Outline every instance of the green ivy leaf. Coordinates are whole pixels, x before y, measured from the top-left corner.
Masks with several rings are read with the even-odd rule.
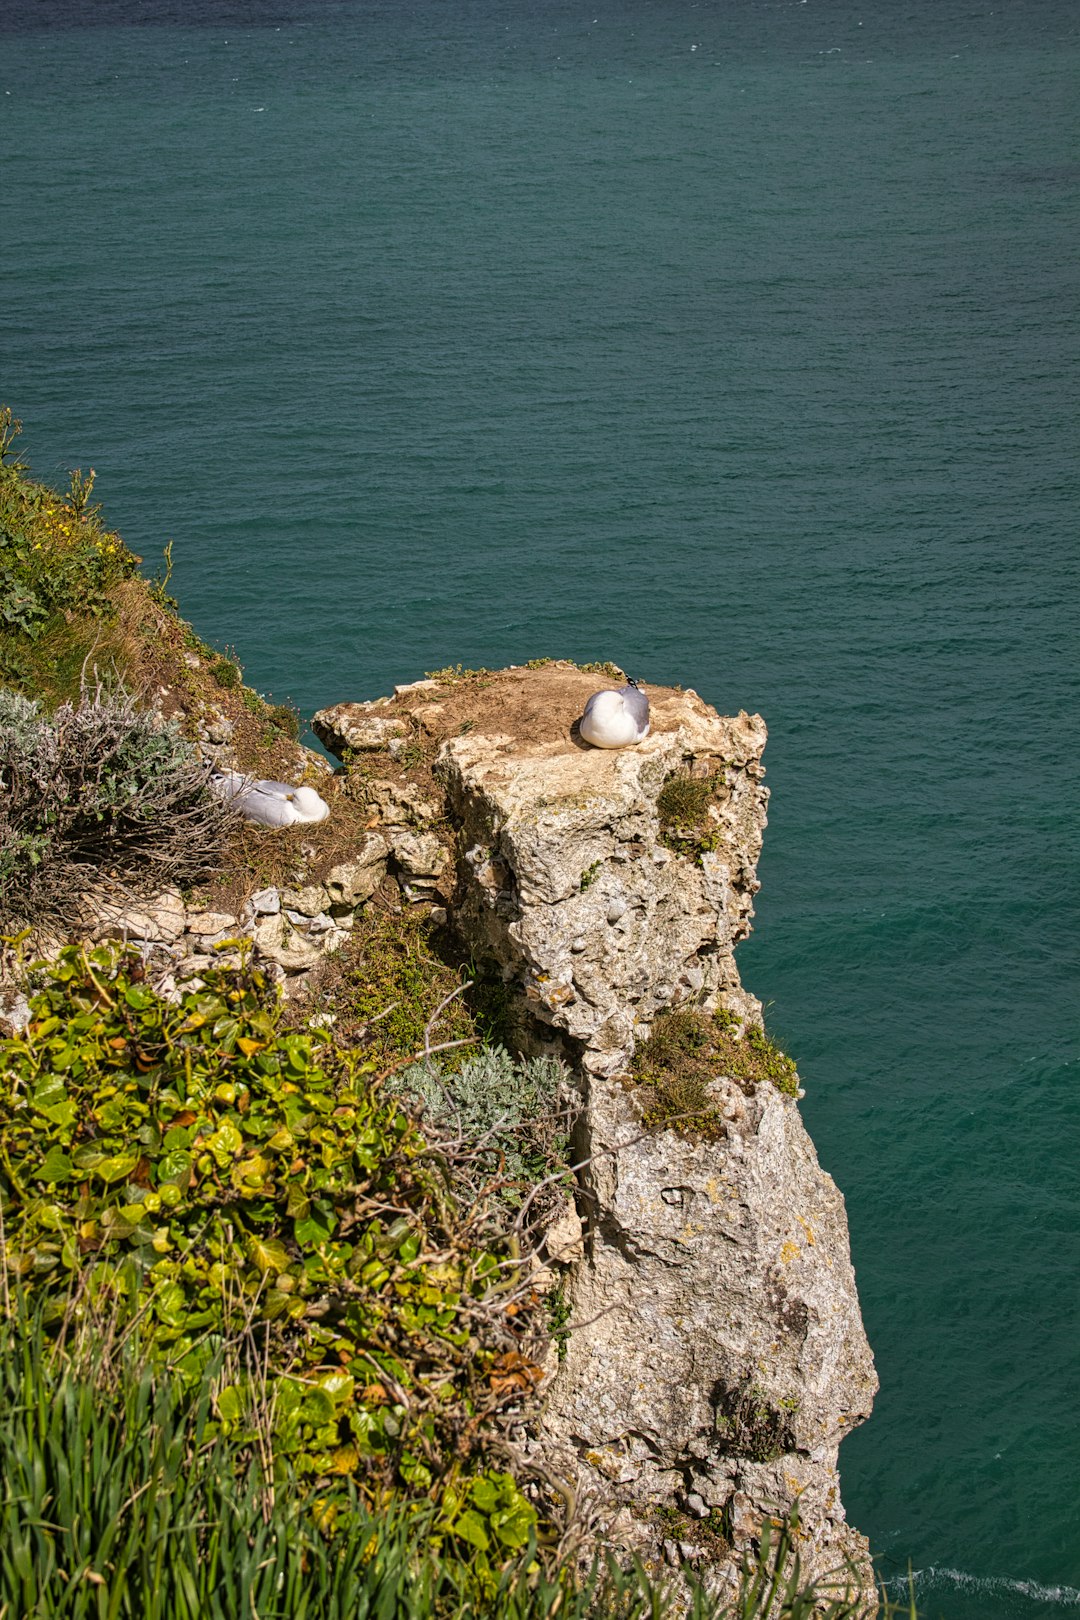
[[[225,1121],[212,1133],[207,1137],[204,1145],[210,1151],[221,1169],[227,1167],[244,1145],[241,1133],[231,1121]]]
[[[45,1156],[36,1174],[36,1179],[53,1184],[61,1184],[70,1180],[73,1173],[73,1167],[71,1159],[58,1145],[54,1145]]]
[[[474,1481],[471,1486],[471,1496],[474,1504],[480,1512],[486,1515],[491,1515],[499,1506],[503,1494],[498,1485],[489,1476],[482,1476]]]
[[[264,1239],[253,1236],[248,1241],[247,1252],[259,1271],[265,1274],[270,1272],[279,1273],[287,1270],[289,1265],[289,1255],[284,1245],[280,1240]]]
[[[170,1183],[184,1186],[190,1178],[192,1163],[192,1155],[184,1149],[176,1149],[165,1153],[157,1163],[157,1184]]]
[[[154,1302],[155,1313],[167,1326],[179,1329],[185,1326],[186,1310],[186,1300],[183,1288],[177,1283],[172,1283],[158,1292]]]
[[[330,1425],[334,1419],[334,1406],[331,1397],[321,1388],[308,1389],[301,1406],[301,1415],[304,1420],[315,1425]]]
[[[324,1206],[318,1206],[305,1216],[296,1220],[294,1224],[294,1232],[297,1243],[302,1246],[317,1245],[328,1242],[337,1224],[336,1219]]]
[[[127,1178],[138,1162],[138,1155],[132,1151],[102,1158],[95,1167],[95,1173],[108,1183],[118,1182]]]
[[[50,1075],[41,1081],[35,1088],[32,1099],[34,1109],[55,1124],[65,1127],[74,1123],[78,1113],[76,1106],[69,1096],[65,1082],[58,1075]]]
[[[347,1372],[335,1370],[322,1375],[319,1380],[319,1387],[325,1391],[335,1403],[341,1404],[351,1399],[355,1386],[355,1379]]]
[[[489,1551],[490,1541],[484,1522],[478,1513],[471,1509],[466,1509],[454,1522],[452,1527],[454,1534],[483,1552]]]

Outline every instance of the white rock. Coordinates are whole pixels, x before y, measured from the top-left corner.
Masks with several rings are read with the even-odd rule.
[[[413,878],[437,878],[446,868],[449,858],[448,853],[434,834],[397,831],[393,834],[391,847],[395,859],[407,876]]]
[[[186,932],[195,936],[223,935],[230,930],[236,930],[239,926],[237,918],[229,914],[208,911],[188,913],[186,919]]]
[[[331,902],[331,897],[323,884],[311,884],[298,889],[285,888],[281,892],[281,907],[289,913],[297,913],[306,918],[312,918],[325,911]]]
[[[409,782],[400,783],[378,778],[367,785],[368,800],[378,812],[382,820],[390,827],[409,827],[436,819],[439,813],[439,805]]]
[[[99,893],[87,897],[84,903],[87,922],[95,939],[130,939],[169,945],[179,940],[185,928],[185,909],[179,890],[166,889],[149,901],[132,903],[124,899]]]
[[[324,885],[330,905],[353,907],[367,900],[372,895],[384,876],[389,854],[389,845],[378,833],[369,833],[350,859],[337,865],[328,872],[324,880]]]
[[[391,738],[402,733],[403,725],[400,718],[373,713],[374,705],[343,703],[317,712],[312,718],[312,729],[327,748],[340,759],[349,751],[376,751],[385,747]]]
[[[323,935],[331,931],[345,931],[340,929],[338,922],[328,914],[324,912],[309,920],[308,927],[309,936]]]
[[[254,929],[254,939],[259,954],[278,964],[289,975],[314,967],[324,953],[321,940],[316,941],[293,927],[285,916],[279,913],[257,922]]]
[[[399,684],[394,687],[394,695],[399,697],[408,694],[429,691],[438,691],[440,684],[436,679],[426,678],[411,683]]]
[[[30,1008],[26,996],[12,986],[0,988],[0,1033],[18,1037],[27,1027],[30,1020]]]

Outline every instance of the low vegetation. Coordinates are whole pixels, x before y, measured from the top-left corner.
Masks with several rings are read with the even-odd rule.
[[[422,1111],[423,1120],[436,1126],[440,1135],[470,1143],[468,1177],[474,1197],[481,1197],[484,1186],[499,1183],[499,1196],[516,1208],[543,1182],[567,1173],[572,1107],[568,1072],[562,1063],[552,1058],[515,1059],[503,1047],[485,1047],[453,1069],[432,1059],[413,1064],[395,1076],[391,1084]]]
[[[466,667],[460,664],[450,665],[434,670],[425,672],[425,678],[441,681],[446,684],[457,684],[465,682],[482,682],[494,672],[488,668],[483,666],[475,669]]]
[[[353,929],[352,936],[326,971],[319,998],[322,1009],[332,1015],[341,1038],[364,1045],[370,1058],[386,1066],[425,1050],[425,1035],[436,1009],[445,1002],[438,1020],[438,1035],[430,1034],[431,1043],[462,1042],[461,1053],[480,1044],[481,1034],[465,1002],[463,975],[451,961],[430,921],[417,909],[386,907],[371,902]]]
[[[265,776],[279,776],[296,757],[297,716],[288,704],[269,703],[244,683],[239,662],[231,652],[217,653],[177,614],[175,598],[168,594],[172,544],[164,545],[164,578],[150,581],[137,571],[140,561],[102,521],[101,509],[93,500],[95,472],[72,471],[67,490],[57,491],[33,479],[16,451],[21,425],[8,406],[0,406],[0,685],[38,701],[46,714],[64,703],[77,704],[97,671],[111,684],[121,683],[147,707],[151,699],[192,740],[202,717],[228,717],[235,731],[231,742],[241,767]]]
[[[723,1121],[711,1097],[710,1084],[721,1076],[735,1081],[750,1095],[759,1084],[770,1083],[787,1096],[798,1094],[798,1077],[794,1062],[775,1045],[760,1027],[752,1024],[742,1028],[738,1019],[725,1009],[710,1014],[698,1009],[678,1009],[659,1015],[648,1038],[635,1053],[631,1076],[646,1124],[662,1128],[669,1126],[697,1137],[714,1138],[724,1135]]]
[[[427,679],[435,679],[447,684],[455,684],[465,682],[482,682],[496,672],[483,666],[474,669],[457,664],[426,672]],[[625,674],[617,665],[609,661],[576,663],[571,660],[565,660],[584,673],[599,675],[612,680],[625,681]],[[539,657],[526,662],[524,667],[531,670],[545,668],[562,661],[547,657]]]
[[[14,1309],[0,1323],[0,1614],[21,1620],[285,1620],[628,1620],[657,1620],[670,1611],[663,1588],[636,1563],[624,1570],[610,1561],[579,1572],[553,1561],[533,1534],[478,1561],[477,1525],[428,1500],[382,1505],[377,1511],[350,1485],[330,1505],[307,1492],[289,1465],[267,1451],[255,1429],[228,1428],[216,1414],[228,1364],[221,1348],[193,1381],[184,1382],[147,1361],[134,1337],[106,1346],[74,1326],[63,1344],[31,1313]],[[847,1596],[843,1571],[835,1590],[803,1583],[798,1510],[788,1520],[764,1527],[760,1557],[745,1564],[736,1598],[722,1607],[691,1584],[685,1620],[871,1620],[874,1606]],[[670,1513],[671,1535],[720,1544],[723,1531]],[[505,1479],[480,1492],[480,1507],[494,1520]],[[913,1603],[899,1607],[883,1600],[880,1620],[917,1620]]]
[[[95,645],[107,642],[116,617],[113,589],[133,574],[140,559],[127,550],[120,538],[102,527],[99,507],[91,503],[95,473],[72,472],[69,490],[61,495],[28,479],[13,447],[22,425],[4,405],[0,409],[0,680],[38,691],[69,683]]]
[[[41,1296],[45,1322],[137,1322],[147,1355],[180,1375],[197,1378],[223,1339],[244,1344],[263,1399],[270,1385],[274,1451],[303,1478],[321,1482],[349,1479],[373,1504],[395,1491],[472,1491],[470,1480],[503,1476],[502,1414],[536,1384],[544,1321],[519,1234],[513,1243],[495,1197],[462,1204],[447,1151],[431,1149],[397,1098],[378,1083],[377,1063],[318,1032],[280,1029],[275,994],[257,968],[212,971],[201,988],[169,1002],[154,992],[138,954],[120,949],[69,947],[45,976],[26,1035],[0,1046],[0,1118],[7,1269]],[[251,1378],[241,1368],[215,1401],[224,1426],[251,1424]],[[519,1521],[530,1528],[537,1513],[521,1501]]]
[[[165,884],[189,885],[208,875],[220,860],[236,820],[208,791],[206,774],[176,724],[140,707],[130,693],[104,690],[99,684],[75,703],[62,703],[50,717],[37,702],[0,687],[0,928],[13,932],[27,924],[59,931],[78,926],[82,896],[105,878],[122,883],[128,894],[160,891]]]
[[[515,1516],[516,1493],[506,1474],[471,1485],[473,1507],[426,1501],[372,1508],[353,1486],[340,1490],[332,1506],[308,1493],[288,1462],[267,1452],[256,1429],[223,1423],[219,1413],[229,1371],[221,1349],[188,1384],[148,1362],[132,1339],[106,1353],[85,1333],[60,1348],[38,1318],[15,1315],[0,1323],[0,1614],[20,1620],[228,1620],[257,1615],[263,1620],[455,1620],[488,1612],[509,1620],[582,1619],[588,1613],[644,1619],[652,1606],[637,1582],[611,1574],[603,1597],[596,1581],[574,1583],[566,1572],[546,1571],[530,1527]]]
[[[427,1095],[430,1142],[360,1045],[347,1050],[319,1030],[288,1030],[261,974],[249,968],[211,973],[202,988],[171,1003],[157,995],[133,951],[69,948],[43,976],[26,1035],[0,1046],[0,1178],[4,1239],[0,1459],[6,1478],[0,1612],[36,1616],[265,1616],[436,1615],[659,1617],[666,1602],[640,1569],[606,1569],[583,1580],[559,1553],[566,1503],[517,1453],[508,1432],[529,1402],[544,1334],[565,1332],[565,1312],[532,1288],[521,1192],[560,1158],[562,1138],[536,1138],[535,1116],[557,1119],[561,1068],[487,1052],[451,1072],[418,1063],[396,1077],[402,1094]],[[797,1546],[786,1526],[762,1568],[748,1568],[735,1617],[857,1615],[850,1601],[813,1608],[797,1579]],[[700,1596],[691,1614],[717,1614]]]
[[[720,840],[719,822],[709,813],[722,779],[717,775],[697,778],[681,772],[668,777],[657,798],[662,841],[676,852],[693,858],[716,848]]]
[[[540,1265],[546,1221],[567,1199],[573,1094],[561,1063],[512,1056],[518,1004],[429,919],[379,889],[346,942],[313,979],[317,1012],[285,1001],[241,945],[185,988],[150,950],[69,944],[52,963],[30,966],[30,1022],[0,1053],[0,1620],[485,1620],[659,1620],[672,1612],[665,1571],[580,1562],[583,1529],[570,1488],[524,1452],[543,1363],[564,1356],[575,1324],[557,1265]],[[13,453],[19,423],[3,408],[0,423],[0,923],[8,958],[23,924],[78,930],[73,898],[105,881],[130,893],[200,883],[218,866],[231,869],[200,901],[238,906],[251,888],[303,880],[344,858],[368,823],[362,770],[337,798],[332,823],[274,834],[238,822],[209,795],[193,743],[208,719],[225,728],[239,768],[277,777],[296,767],[298,715],[247,688],[237,657],[208,648],[176,614],[167,579],[149,583],[93,503],[94,473],[75,472],[62,496],[31,481]],[[633,1082],[648,1124],[721,1133],[707,1088],[715,1075],[795,1091],[795,1066],[758,1031],[727,1015],[682,1011],[660,1018],[636,1058]],[[868,1605],[802,1582],[797,1513],[766,1532],[729,1609],[687,1583],[690,1620],[868,1620]],[[661,808],[673,847],[703,848],[714,782],[668,783]],[[423,740],[406,738],[396,762],[404,771],[427,766]],[[485,685],[490,672],[453,668],[440,679]],[[730,1416],[744,1427],[760,1415],[744,1402]],[[579,665],[592,674],[621,680],[615,665]]]

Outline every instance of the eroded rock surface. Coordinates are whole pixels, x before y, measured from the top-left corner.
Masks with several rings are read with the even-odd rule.
[[[612,1534],[650,1560],[703,1562],[721,1587],[733,1566],[717,1554],[725,1538],[736,1553],[754,1544],[763,1518],[802,1498],[804,1572],[822,1577],[852,1560],[866,1570],[866,1542],[845,1523],[836,1465],[839,1441],[869,1412],[877,1381],[858,1306],[842,1196],[819,1164],[792,1095],[718,1075],[711,1090],[724,1123],[713,1141],[644,1126],[626,1078],[633,1052],[659,1013],[677,1007],[728,1008],[743,1022],[761,1023],[760,1004],[741,987],[733,950],[750,928],[767,799],[761,760],[767,732],[759,716],[721,717],[693,693],[649,688],[653,729],[643,744],[617,753],[587,748],[573,730],[588,695],[608,682],[563,664],[406,688],[374,704],[341,705],[315,720],[329,746],[411,745],[431,749],[458,842],[457,885],[450,913],[477,957],[494,958],[530,1015],[531,1039],[560,1046],[577,1066],[584,1098],[578,1136],[584,1255],[567,1272],[574,1311],[565,1360],[550,1380],[539,1448],[581,1488],[620,1508]],[[709,782],[709,805],[698,848],[671,838],[657,801],[673,777]],[[683,1513],[686,1533],[676,1540],[657,1507]],[[693,1527],[707,1523],[711,1533],[698,1548]]]
[[[713,1082],[713,1098],[726,1124],[723,1141],[697,1141],[669,1130],[644,1136],[630,1095],[611,1081],[595,1078],[590,1085],[585,1152],[597,1155],[585,1171],[590,1225],[589,1258],[574,1277],[574,1319],[584,1324],[570,1335],[567,1358],[548,1399],[546,1434],[613,1483],[623,1499],[640,1507],[673,1503],[693,1518],[717,1517],[735,1546],[745,1547],[756,1539],[762,1517],[802,1496],[806,1573],[824,1575],[850,1558],[865,1566],[866,1542],[845,1524],[836,1467],[838,1442],[869,1413],[877,1382],[858,1307],[842,1196],[820,1167],[794,1101],[765,1082],[749,1097],[730,1079]],[[642,1549],[651,1549],[646,1513]]]
[[[169,955],[180,986],[248,938],[295,995],[378,890],[450,918],[479,962],[495,963],[519,1009],[522,1046],[557,1050],[574,1066],[581,1097],[578,1200],[548,1232],[546,1260],[561,1272],[572,1315],[564,1362],[552,1355],[542,1423],[533,1440],[550,1466],[606,1507],[612,1542],[657,1563],[704,1565],[720,1588],[769,1515],[802,1498],[804,1573],[822,1576],[851,1558],[865,1566],[866,1542],[845,1523],[835,1462],[841,1437],[868,1414],[876,1385],[850,1264],[843,1198],[818,1163],[793,1096],[717,1073],[710,1090],[721,1120],[708,1139],[645,1125],[628,1075],[634,1052],[661,1014],[679,1007],[730,1010],[743,1025],[761,1023],[760,1004],[741,986],[734,949],[750,929],[767,801],[761,759],[767,734],[760,716],[721,717],[694,693],[649,687],[653,730],[642,745],[622,751],[592,750],[575,735],[575,722],[592,692],[617,680],[558,664],[413,683],[374,703],[339,704],[315,717],[315,730],[331,749],[356,762],[349,778],[354,832],[335,833],[335,793],[326,830],[333,852],[294,880],[229,901],[186,907],[174,891],[134,905],[119,894],[96,894],[88,921],[100,936],[137,938]],[[660,798],[670,782],[701,783],[706,804],[694,837],[674,837]],[[0,1005],[9,1023],[22,1010]]]

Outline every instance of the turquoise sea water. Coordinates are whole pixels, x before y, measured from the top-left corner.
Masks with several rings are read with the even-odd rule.
[[[0,16],[0,395],[26,420],[25,444],[41,477],[94,464],[109,518],[151,565],[175,539],[174,589],[202,635],[235,648],[253,683],[308,710],[452,663],[497,665],[541,655],[615,659],[645,680],[689,683],[716,705],[765,714],[772,802],[758,923],[741,965],[806,1077],[805,1114],[823,1160],[847,1194],[863,1306],[883,1385],[874,1416],[840,1453],[847,1507],[893,1577],[911,1562],[925,1615],[1006,1620],[1080,1611],[1077,1104],[1077,427],[1080,12],[1065,0],[802,0],[775,4],[679,0],[427,0],[206,5],[115,0],[92,8],[44,0]]]

